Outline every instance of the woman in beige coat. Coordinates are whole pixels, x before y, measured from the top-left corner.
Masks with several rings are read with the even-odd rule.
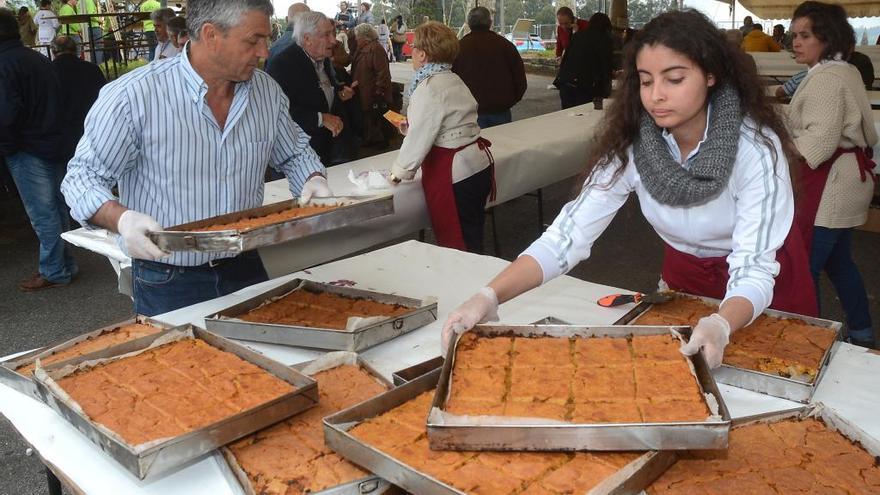
[[[790,107],[790,128],[795,145],[803,160],[797,218],[810,247],[810,266],[818,295],[818,280],[823,270],[828,274],[839,296],[846,316],[849,338],[852,343],[873,347],[874,337],[865,287],[858,269],[851,258],[852,228],[865,223],[875,183],[869,149],[878,142],[870,105],[858,71],[846,61],[855,43],[855,36],[844,9],[838,5],[810,1],[802,3],[795,11],[792,20],[793,48],[796,61],[810,66],[809,72],[793,96]]]

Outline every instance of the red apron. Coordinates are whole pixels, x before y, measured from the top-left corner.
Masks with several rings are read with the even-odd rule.
[[[452,172],[453,157],[460,151],[474,143],[470,143],[458,148],[448,148],[433,146],[421,164],[422,174],[422,185],[433,230],[437,241],[440,246],[457,249],[467,251],[459,221],[458,210],[453,189]],[[489,150],[491,142],[479,136],[476,142],[480,149],[486,152],[490,160],[490,171],[492,179],[492,185],[489,200],[494,202],[495,196],[494,159]]]
[[[803,243],[799,229],[793,224],[782,246],[776,253],[776,260],[780,265],[780,273],[775,279],[774,292],[770,308],[808,316],[818,316],[817,301],[814,284],[810,271],[807,249]],[[729,277],[729,266],[725,257],[700,258],[677,250],[666,244],[662,272],[663,279],[670,288],[696,295],[720,299],[724,298]]]
[[[854,148],[848,149],[838,148],[828,160],[823,162],[815,169],[810,168],[806,163],[802,162],[799,170],[800,174],[797,191],[798,195],[795,210],[795,223],[801,232],[804,243],[808,248],[808,254],[812,241],[814,224],[821,198],[833,163],[844,153],[854,153],[856,156],[862,182],[866,181],[868,176],[876,180],[872,171],[875,165],[871,157],[873,153],[873,149]]]

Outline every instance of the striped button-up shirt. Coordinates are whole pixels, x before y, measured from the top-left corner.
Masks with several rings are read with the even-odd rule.
[[[89,221],[105,202],[116,199],[110,190],[118,182],[119,200],[126,207],[152,216],[165,228],[262,205],[266,167],[271,166],[288,177],[292,194],[296,197],[311,174],[326,172],[316,154],[309,146],[309,137],[289,117],[289,101],[275,81],[258,69],[249,81],[237,83],[225,126],[220,127],[206,101],[207,85],[193,68],[185,52],[178,57],[150,64],[104,87],[86,119],[84,132],[62,185],[62,190],[76,220],[90,228]],[[180,266],[196,266],[231,254],[176,252],[160,261]]]

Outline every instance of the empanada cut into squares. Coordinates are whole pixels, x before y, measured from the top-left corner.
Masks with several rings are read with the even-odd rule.
[[[633,354],[636,360],[667,361],[675,361],[680,360],[682,356],[680,350],[681,343],[676,337],[668,333],[667,334],[657,335],[633,336],[632,340]]]
[[[551,366],[527,366],[525,367],[514,367],[511,371],[511,381],[508,401],[521,401],[529,402],[535,400],[543,402],[552,402],[560,404],[568,402],[572,368],[568,366],[561,367]]]
[[[516,337],[513,342],[513,366],[527,366],[531,365],[548,366],[552,365],[557,366],[561,366],[571,362],[571,340],[566,338],[542,337],[536,337],[532,338],[524,337]]]
[[[691,371],[687,362],[682,357],[681,361],[657,363],[649,362],[635,363],[636,397],[642,399],[656,397],[674,398],[688,400],[700,390],[696,378]]]
[[[580,368],[576,371],[572,384],[572,398],[574,403],[581,403],[599,400],[620,399],[625,398],[632,399],[635,395],[635,385],[632,367],[628,365],[603,368],[590,367]]]
[[[509,365],[513,339],[509,337],[480,337],[470,331],[460,337],[454,357],[456,366],[463,365],[470,367],[504,367]]]
[[[591,338],[579,338],[575,340],[575,362],[577,367],[602,367],[629,364],[632,360],[632,355],[629,342],[626,338],[596,337]]]
[[[453,369],[450,397],[476,399],[500,403],[504,394],[506,386],[506,370],[502,368],[470,368],[457,366]]]

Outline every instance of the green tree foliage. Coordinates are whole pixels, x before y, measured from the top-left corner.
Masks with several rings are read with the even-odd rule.
[[[628,0],[628,14],[630,26],[641,26],[660,13],[676,9],[677,7],[675,0]]]

